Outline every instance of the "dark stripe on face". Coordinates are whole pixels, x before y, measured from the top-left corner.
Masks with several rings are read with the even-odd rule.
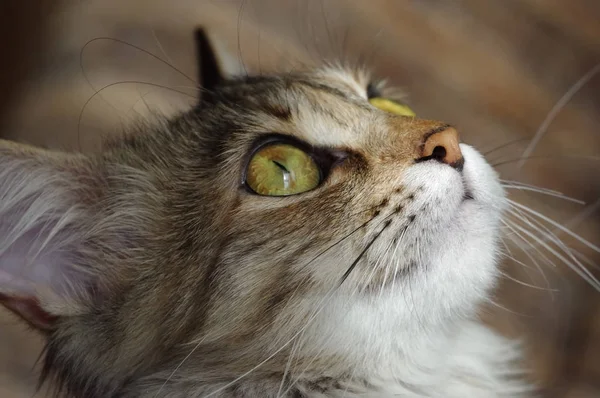
[[[356,98],[341,90],[333,87],[318,83],[303,80],[298,82],[306,87],[310,88],[317,91],[323,92],[327,94],[332,95],[344,101],[349,103],[353,106],[361,108],[368,111],[372,110],[372,106],[367,103],[366,100],[362,99],[357,100]],[[341,123],[343,124],[347,124],[347,120]]]
[[[291,109],[285,104],[277,104],[269,103],[267,104],[262,104],[262,108],[264,112],[279,119],[287,122],[291,121],[292,117]]]
[[[309,81],[303,80],[299,81],[299,83],[305,86],[315,90],[325,92],[332,95],[339,97],[345,100],[350,100],[349,96],[341,90],[327,85]]]

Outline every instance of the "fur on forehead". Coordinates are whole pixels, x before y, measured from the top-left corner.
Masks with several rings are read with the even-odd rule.
[[[373,75],[367,68],[352,68],[346,67],[341,64],[332,64],[319,69],[314,74],[314,78],[321,78],[330,85],[333,83],[337,83],[361,97],[367,99],[367,86],[372,83]]]
[[[406,92],[400,88],[394,86],[386,79],[378,77],[369,69],[365,67],[352,67],[339,63],[332,63],[317,70],[313,75],[314,77],[321,78],[330,86],[333,82],[337,82],[361,97],[367,100],[369,95],[368,91],[371,89],[383,97],[397,101],[405,101],[408,96]]]
[[[220,103],[226,106],[232,114],[240,117],[240,126],[244,131],[243,140],[251,140],[258,134],[273,132],[294,136],[313,145],[359,149],[363,145],[366,135],[361,133],[367,131],[367,126],[372,125],[377,112],[368,102],[367,92],[370,85],[385,96],[391,96],[392,92],[383,80],[376,80],[368,70],[363,68],[349,68],[339,64],[326,66],[313,71],[264,77],[255,77],[234,79],[224,84],[217,96],[224,100]],[[398,92],[394,92],[395,98],[402,97]]]

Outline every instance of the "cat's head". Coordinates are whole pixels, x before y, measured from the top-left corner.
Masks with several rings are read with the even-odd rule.
[[[473,148],[460,143],[456,130],[448,124],[416,118],[365,73],[330,67],[302,73],[240,78],[211,85],[197,107],[174,119],[135,129],[122,138],[108,143],[101,155],[66,154],[4,142],[0,142],[0,301],[47,334],[45,369],[67,393],[84,397],[183,396],[209,392],[243,375],[249,380],[280,379],[286,368],[324,376],[386,365],[385,356],[414,356],[432,333],[451,333],[454,323],[472,315],[495,281],[497,244],[504,194],[493,170]],[[205,65],[205,76],[219,77],[210,65]]]

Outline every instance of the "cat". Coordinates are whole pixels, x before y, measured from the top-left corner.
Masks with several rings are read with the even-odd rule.
[[[421,119],[365,70],[331,66],[291,74],[234,77],[204,35],[198,35],[203,93],[196,107],[180,115],[140,126],[106,143],[101,154],[63,153],[0,140],[0,302],[47,337],[41,381],[52,380],[59,396],[92,398],[183,397],[533,397],[535,392],[522,369],[520,346],[488,328],[476,318],[479,308],[488,298],[498,280],[500,225],[508,201],[495,171],[475,149],[461,142],[457,130],[446,123]]]

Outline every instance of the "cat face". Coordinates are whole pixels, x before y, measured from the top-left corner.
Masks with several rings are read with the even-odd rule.
[[[327,67],[311,72],[230,80],[213,89],[196,108],[172,120],[136,129],[121,139],[108,143],[103,154],[93,157],[52,153],[1,142],[0,148],[0,296],[6,305],[49,333],[45,373],[54,377],[67,393],[82,396],[186,396],[210,393],[252,370],[246,380],[281,379],[293,351],[294,365],[306,375],[339,375],[361,366],[364,372],[376,372],[388,366],[385,356],[414,358],[429,335],[452,329],[452,323],[472,315],[495,281],[497,242],[504,195],[494,171],[473,148],[459,143],[455,130],[446,124],[393,113],[369,103],[374,87],[367,74]],[[375,94],[385,98],[385,88]]]

